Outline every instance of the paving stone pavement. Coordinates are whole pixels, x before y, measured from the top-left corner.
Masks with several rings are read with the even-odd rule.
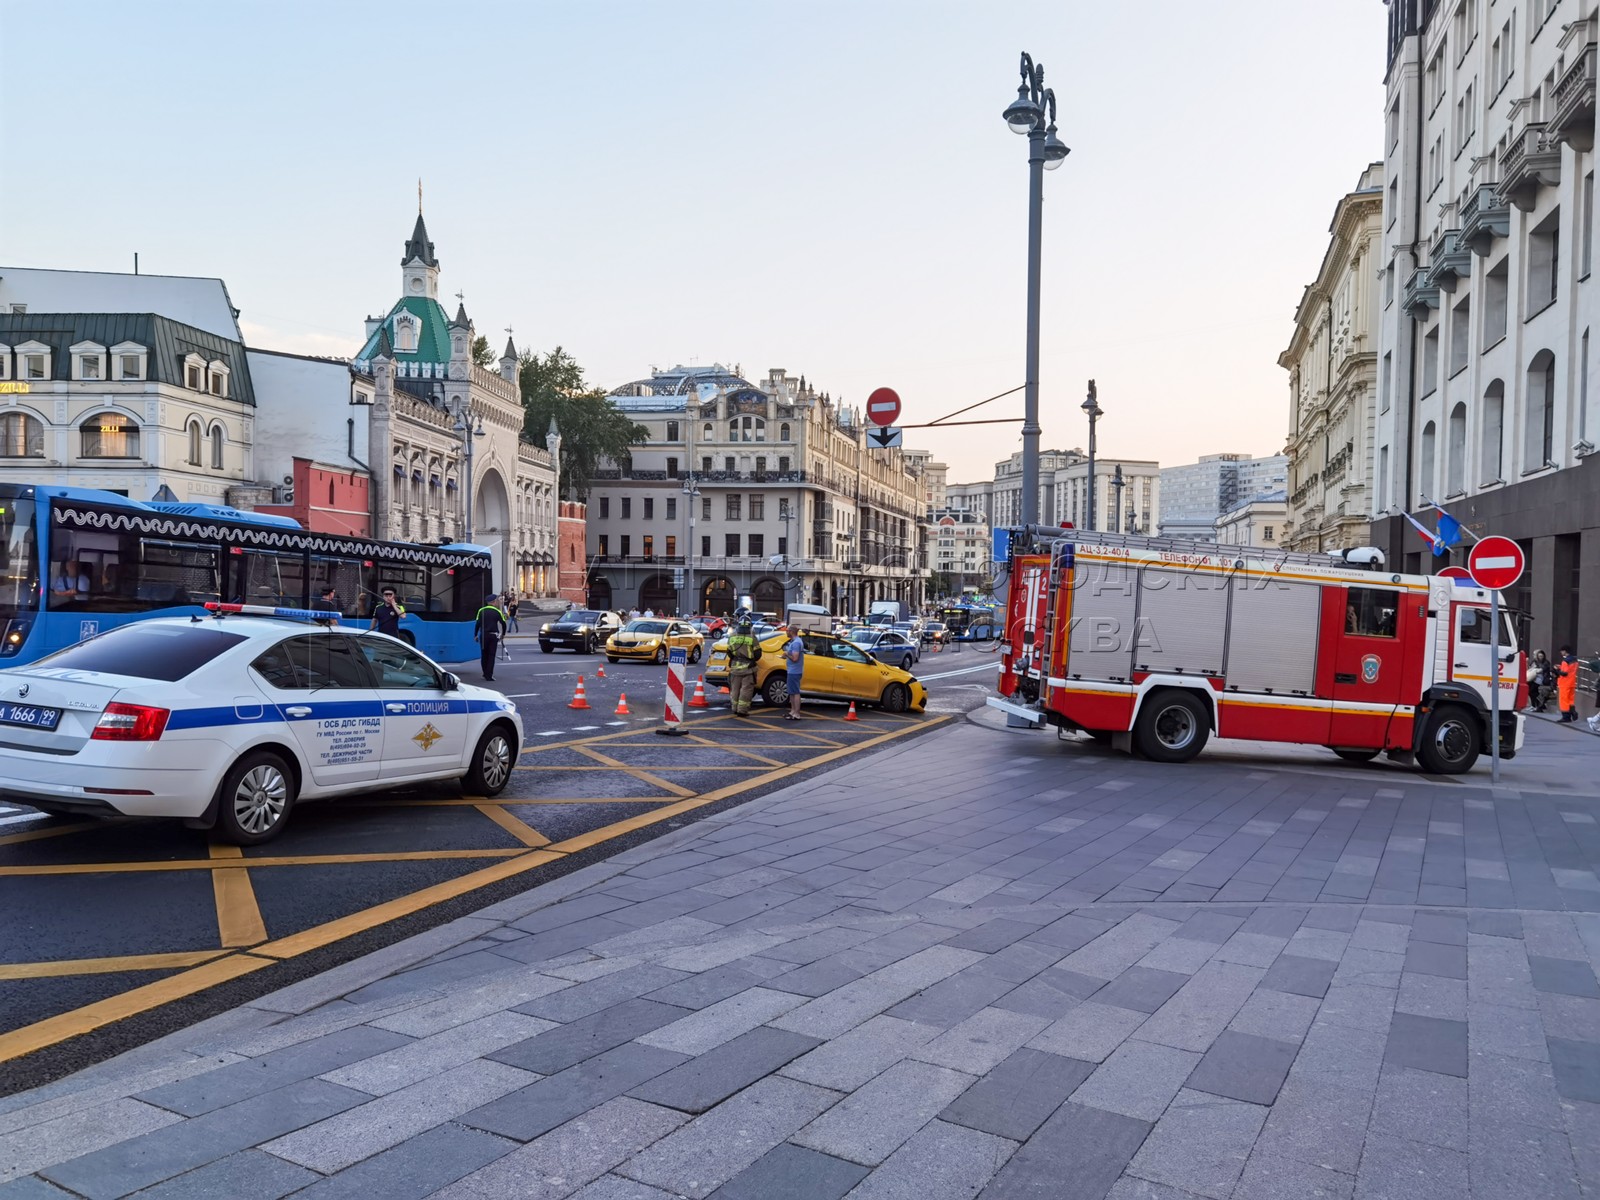
[[[1329,763],[1326,770],[1207,759],[1173,768],[969,721],[735,808],[35,1091],[0,1099],[0,1200],[333,1197],[852,1200],[1459,1198],[1569,1198],[1600,1193],[1600,800],[1552,790],[1518,790],[1514,763],[1498,788]],[[1529,752],[1577,759],[1590,742],[1535,724]]]

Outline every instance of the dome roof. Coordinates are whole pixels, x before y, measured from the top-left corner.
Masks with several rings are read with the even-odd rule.
[[[654,369],[648,378],[628,382],[612,389],[608,394],[621,409],[681,407],[685,398],[696,396],[699,385],[709,383],[726,395],[764,396],[760,389],[722,364],[712,364],[705,366],[676,366],[666,369]]]

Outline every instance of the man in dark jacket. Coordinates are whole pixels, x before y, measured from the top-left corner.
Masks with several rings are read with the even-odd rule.
[[[490,597],[477,614],[475,626],[475,635],[480,645],[480,664],[484,681],[494,681],[493,670],[499,646],[506,629],[506,621],[497,597]]]

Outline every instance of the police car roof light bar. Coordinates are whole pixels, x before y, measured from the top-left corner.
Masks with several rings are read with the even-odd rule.
[[[253,615],[302,620],[311,620],[325,622],[338,622],[339,613],[328,611],[231,603],[207,602],[203,606],[217,616],[234,614],[239,615]]]

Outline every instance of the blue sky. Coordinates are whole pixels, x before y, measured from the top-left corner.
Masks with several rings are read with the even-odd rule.
[[[400,293],[399,255],[415,217],[417,176],[451,307],[456,291],[498,350],[510,324],[520,347],[565,346],[604,387],[683,361],[739,363],[751,378],[780,365],[854,404],[882,384],[901,392],[908,422],[929,420],[1023,382],[1027,143],[1003,125],[1023,48],[1044,64],[1071,156],[1045,179],[1041,398],[1045,446],[1082,446],[1084,381],[1098,380],[1101,453],[1179,463],[1216,450],[1276,453],[1286,439],[1287,379],[1275,360],[1290,339],[1294,306],[1319,267],[1335,202],[1381,152],[1384,9],[1378,0],[1014,1],[1003,6],[942,0],[441,2],[0,0],[0,148],[12,169],[0,196],[0,264],[106,270],[193,274],[225,278],[252,344],[310,353],[353,354],[367,314],[386,310]],[[952,480],[982,478],[1020,443],[1016,424],[906,433],[950,465]],[[992,416],[1021,416],[1021,394],[988,407]]]

